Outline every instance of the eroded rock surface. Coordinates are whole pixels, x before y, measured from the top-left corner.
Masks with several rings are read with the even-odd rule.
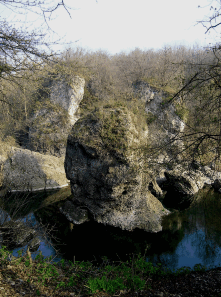
[[[78,108],[82,98],[83,100],[85,80],[79,76],[75,76],[68,82],[63,78],[53,81],[50,90],[49,98],[43,102],[43,106],[40,106],[31,119],[30,118],[31,125],[29,129],[29,143],[28,148],[41,153],[53,155],[57,157],[65,156],[67,138],[72,126],[76,122],[79,117],[78,112]]]
[[[85,81],[84,79],[78,76],[74,76],[69,84],[63,78],[59,81],[54,81],[51,88],[50,98],[51,102],[55,104],[59,104],[62,107],[67,111],[69,116],[69,120],[72,125],[76,122],[79,117],[76,114],[77,111],[80,103],[83,98]]]
[[[216,180],[215,186],[219,182],[217,181],[221,180],[221,173],[210,169],[210,168],[206,166],[202,166],[198,165],[197,168],[190,167],[189,170],[181,166],[178,166],[173,170],[165,172],[165,176],[167,180],[167,185],[175,192],[176,192],[182,196],[192,196],[198,192],[199,190],[203,188],[205,184],[213,185]]]
[[[164,215],[169,214],[168,210],[164,208],[160,201],[152,195],[148,188],[151,179],[146,170],[145,151],[147,140],[148,128],[138,132],[137,124],[133,114],[126,108],[104,108],[96,113],[88,115],[83,118],[79,119],[73,127],[71,133],[68,138],[65,162],[65,169],[67,177],[70,181],[73,198],[71,202],[75,207],[71,207],[70,202],[62,207],[61,211],[65,214],[68,219],[75,224],[77,219],[79,223],[89,218],[101,223],[110,225],[128,230],[132,230],[138,228],[151,232],[157,232],[162,231],[161,220]],[[78,210],[81,209],[80,218]]]
[[[140,81],[135,86],[135,92],[141,100],[145,102],[145,110],[147,113],[147,120],[149,132],[148,137],[150,142],[152,146],[159,146],[161,145],[166,148],[157,156],[156,160],[149,160],[150,162],[154,161],[156,164],[156,161],[161,164],[173,158],[175,160],[180,157],[175,155],[178,150],[181,151],[184,147],[184,143],[180,140],[173,140],[178,138],[179,134],[184,131],[185,126],[185,122],[177,115],[177,111],[173,103],[169,103],[168,105],[167,100],[168,94],[164,92],[157,90],[149,85],[148,83]],[[172,139],[173,143],[171,144]]]

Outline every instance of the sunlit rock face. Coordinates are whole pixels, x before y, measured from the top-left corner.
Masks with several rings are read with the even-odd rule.
[[[168,95],[168,94],[165,93],[154,88],[149,86],[149,84],[144,82],[136,83],[135,92],[139,94],[138,95],[142,101],[145,101],[146,105],[145,109],[147,113],[149,112],[156,116],[157,118],[157,123],[161,125],[166,130],[170,133],[176,133],[181,132],[184,130],[185,124],[181,119],[176,113],[176,110],[173,104],[166,104],[166,101],[164,101]]]
[[[64,79],[56,80],[52,82],[50,95],[48,101],[44,103],[40,109],[36,111],[31,120],[31,125],[29,131],[29,149],[40,152],[41,153],[53,155],[57,157],[61,157],[65,155],[67,138],[72,126],[77,120],[79,118],[78,111],[79,104],[83,98],[85,81],[84,79],[75,75],[69,83]]]
[[[88,115],[78,120],[73,127],[68,139],[65,161],[65,169],[67,177],[70,181],[73,198],[71,202],[74,207],[68,205],[64,205],[61,210],[69,220],[76,224],[87,220],[92,219],[100,223],[106,224],[128,230],[132,230],[138,228],[151,232],[158,232],[162,230],[161,221],[162,217],[169,213],[157,198],[151,194],[148,185],[152,180],[146,169],[145,148],[147,141],[148,127],[138,133],[134,117],[126,108],[105,108],[94,114]]]
[[[181,151],[184,147],[182,140],[177,140],[173,142],[172,146],[167,144],[171,143],[171,140],[178,137],[180,133],[184,131],[185,126],[185,122],[178,116],[175,106],[171,103],[167,103],[167,99],[168,95],[162,91],[157,90],[154,88],[149,86],[149,84],[145,82],[137,82],[135,86],[135,93],[141,100],[145,102],[145,111],[147,112],[148,120],[147,118],[149,132],[148,136],[150,141],[153,146],[155,145],[157,146],[161,145],[165,147],[164,151],[159,154],[156,161],[162,163],[172,158],[176,158],[176,154],[177,150]]]
[[[51,103],[58,104],[67,111],[69,116],[69,120],[72,125],[76,122],[79,117],[76,114],[78,108],[80,103],[83,98],[84,92],[85,81],[84,79],[79,77],[80,76],[74,76],[70,83],[67,83],[64,79],[59,81],[54,81],[52,84],[50,96]]]

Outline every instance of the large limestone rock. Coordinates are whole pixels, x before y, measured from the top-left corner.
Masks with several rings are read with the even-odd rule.
[[[100,223],[106,224],[128,230],[132,230],[138,228],[151,232],[158,232],[162,230],[161,221],[162,217],[169,213],[155,196],[152,195],[148,188],[151,179],[148,174],[145,156],[145,150],[147,143],[148,128],[138,131],[139,126],[139,120],[126,108],[105,108],[97,111],[96,113],[90,114],[78,120],[73,127],[68,139],[65,161],[65,169],[67,177],[70,180],[73,199],[68,201],[60,210],[71,221],[75,224],[80,223],[92,219]]]
[[[17,148],[13,147],[9,148],[8,146],[8,154],[7,158],[4,158],[4,162],[2,164],[2,176],[1,181],[2,187],[12,191],[32,191],[46,189],[60,188],[68,185],[68,181],[65,174],[64,167],[64,157],[58,158],[53,156],[45,155],[35,152],[30,151],[26,149]]]
[[[72,127],[79,117],[78,112],[78,108],[82,98],[83,100],[85,80],[75,75],[68,83],[65,79],[61,78],[52,82],[50,89],[49,98],[40,105],[30,121],[32,122],[29,131],[29,146],[28,148],[45,154],[49,154],[60,157],[65,155],[67,137]]]

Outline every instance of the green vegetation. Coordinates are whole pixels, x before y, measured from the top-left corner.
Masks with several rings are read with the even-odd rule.
[[[68,261],[68,263],[63,259],[57,263],[51,263],[51,256],[48,258],[44,258],[41,253],[36,256],[35,260],[32,260],[30,254],[21,257],[22,250],[18,251],[20,257],[18,258],[11,256],[12,252],[7,251],[4,245],[0,251],[0,265],[3,270],[1,270],[4,277],[4,269],[9,265],[12,267],[20,267],[21,269],[25,269],[27,277],[26,281],[36,285],[38,288],[35,295],[39,295],[43,292],[45,287],[49,288],[58,294],[60,287],[62,292],[66,290],[79,294],[83,294],[90,295],[99,292],[106,292],[111,294],[115,294],[121,290],[130,291],[149,289],[150,285],[147,281],[148,278],[154,278],[169,277],[191,273],[191,269],[184,267],[179,269],[175,272],[168,269],[163,269],[160,264],[153,266],[150,262],[146,262],[141,255],[134,257],[129,261],[117,263],[110,265],[108,259],[104,256],[102,265],[98,267],[89,262],[83,262],[75,261],[75,263]],[[206,267],[199,264],[194,266],[194,271],[205,271]],[[19,274],[16,272],[11,278],[19,278]]]
[[[124,118],[122,115],[122,111],[119,109],[115,109],[117,110],[110,110],[110,113],[105,113],[103,119],[103,125],[101,133],[101,136],[103,143],[107,148],[112,149],[116,149],[122,151],[122,152],[127,149],[127,143],[125,143],[126,133],[126,128],[123,122]]]

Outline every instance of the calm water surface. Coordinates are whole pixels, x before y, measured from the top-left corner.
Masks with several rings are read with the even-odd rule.
[[[35,193],[25,205],[20,213],[17,213],[16,219],[19,219],[31,221],[32,226],[37,226],[41,220],[46,225],[48,224],[56,230],[47,236],[47,240],[42,238],[41,244],[37,252],[31,254],[34,260],[40,249],[44,258],[52,256],[57,263],[62,258],[73,261],[74,256],[76,261],[97,261],[97,263],[101,263],[103,255],[114,261],[125,261],[133,254],[141,253],[143,256],[146,251],[146,261],[150,261],[154,264],[160,263],[165,267],[176,270],[181,267],[186,266],[193,268],[195,264],[200,264],[205,265],[208,269],[221,266],[221,219],[220,215],[221,211],[221,195],[206,187],[198,193],[189,207],[181,211],[175,211],[162,219],[163,231],[156,233],[149,233],[138,229],[132,232],[127,231],[93,222],[87,222],[81,225],[75,225],[72,230],[69,223],[63,215],[59,213],[58,206],[62,205],[63,201],[59,201],[60,198],[65,199],[70,195],[70,190],[51,191],[46,193]],[[9,221],[13,212],[13,197],[7,199],[9,202],[7,207],[2,208],[2,218],[9,214]],[[18,256],[17,251],[22,248],[13,249],[13,255]],[[27,247],[26,245],[22,253],[26,253]],[[43,207],[46,200],[49,206]],[[57,255],[56,250],[60,252]],[[55,240],[52,235],[57,238]]]

